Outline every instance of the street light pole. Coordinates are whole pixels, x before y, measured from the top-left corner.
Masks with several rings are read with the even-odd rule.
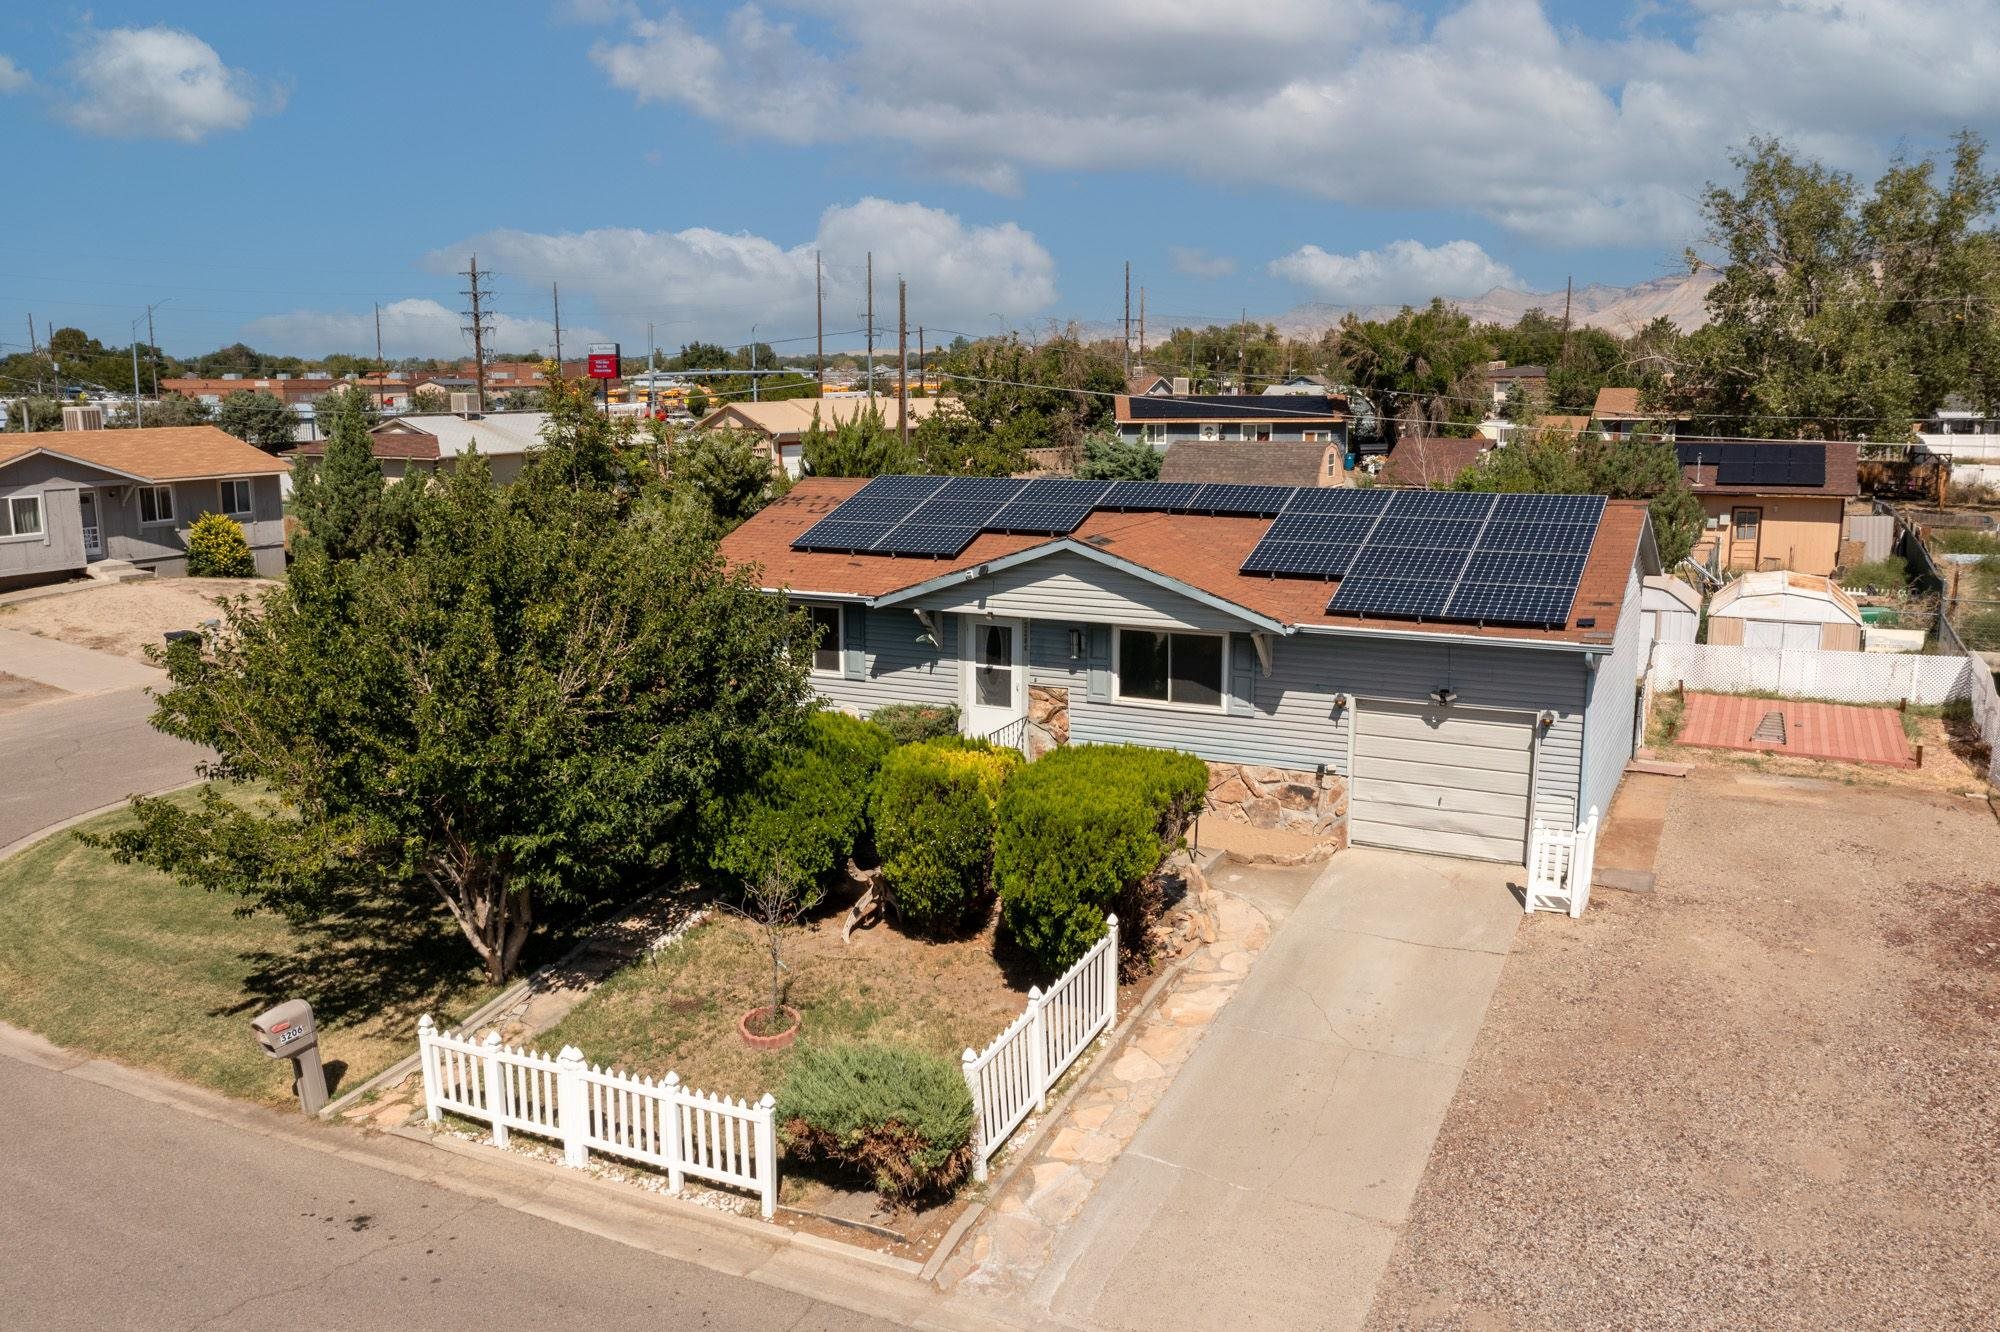
[[[130,341],[133,381],[133,409],[136,426],[143,426],[143,414],[136,328],[139,321],[137,317],[130,324],[131,337]],[[150,323],[151,314],[150,306],[146,317]]]
[[[757,346],[755,335],[757,325],[753,323],[750,329],[750,337],[749,350],[753,402],[760,401],[760,378],[757,374]]]

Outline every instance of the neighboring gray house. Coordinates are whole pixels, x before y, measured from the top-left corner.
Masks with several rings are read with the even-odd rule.
[[[495,484],[507,484],[518,478],[530,452],[541,447],[549,413],[539,411],[518,412],[405,414],[385,421],[371,429],[371,447],[387,481],[396,481],[410,474],[433,474],[452,469],[459,457],[475,450],[485,458]],[[328,441],[321,438],[286,451],[288,457],[314,462],[324,457]]]
[[[280,480],[289,470],[288,464],[210,425],[112,430],[55,431],[0,436],[0,589],[75,576],[97,561],[121,561],[162,574],[185,573],[185,530],[202,513],[219,512],[236,520],[244,529],[260,574],[278,576],[286,568]]]
[[[1321,392],[1317,394],[1172,396],[1149,394],[1117,396],[1114,401],[1115,429],[1125,441],[1147,443],[1162,451],[1180,440],[1280,440],[1336,443],[1345,446],[1348,436],[1349,415],[1346,398]]]
[[[981,534],[953,558],[793,549],[794,542],[863,486],[860,480],[808,478],[723,540],[730,564],[759,568],[760,584],[806,610],[820,630],[812,680],[825,700],[864,715],[888,703],[957,704],[967,734],[999,735],[1036,753],[1050,743],[1122,742],[1190,750],[1211,763],[1211,805],[1227,816],[1388,847],[1521,862],[1533,819],[1567,829],[1585,808],[1607,810],[1634,745],[1637,692],[1646,649],[1640,611],[1641,578],[1659,569],[1645,504],[1617,500],[1607,504],[1560,627],[1527,628],[1331,614],[1327,607],[1338,582],[1241,573],[1241,567],[1272,525],[1270,519],[1096,509],[1065,537]]]

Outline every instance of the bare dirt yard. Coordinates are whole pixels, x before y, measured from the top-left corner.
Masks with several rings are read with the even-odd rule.
[[[1986,801],[1891,781],[1843,784],[1719,763],[1696,768],[1669,800],[1653,894],[1599,891],[1582,921],[1538,914],[1524,923],[1370,1319],[1373,1328],[1993,1327],[2000,1299],[2000,823]]]
[[[167,631],[197,628],[202,621],[220,617],[215,598],[245,595],[260,597],[279,584],[267,579],[159,578],[111,585],[87,584],[70,593],[0,606],[0,627],[32,633],[86,648],[116,653],[144,661],[145,646],[162,644]]]

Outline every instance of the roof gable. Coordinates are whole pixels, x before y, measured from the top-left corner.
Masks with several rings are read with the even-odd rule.
[[[0,436],[0,467],[38,451],[142,481],[161,482],[287,473],[290,464],[210,425],[76,431],[49,431]]]

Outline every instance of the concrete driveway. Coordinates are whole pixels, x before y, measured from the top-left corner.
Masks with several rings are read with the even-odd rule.
[[[1054,1254],[1034,1291],[1035,1302],[1067,1322],[1145,1332],[1176,1328],[1356,1328],[1363,1322],[1479,1030],[1521,916],[1509,886],[1519,868],[1355,848],[1336,856],[1294,911]]]
[[[153,730],[147,723],[155,704],[146,689],[164,687],[166,676],[143,662],[0,628],[0,673],[60,691],[46,700],[0,713],[0,849],[3,856],[21,839],[132,795],[159,791],[193,781],[205,750]]]

